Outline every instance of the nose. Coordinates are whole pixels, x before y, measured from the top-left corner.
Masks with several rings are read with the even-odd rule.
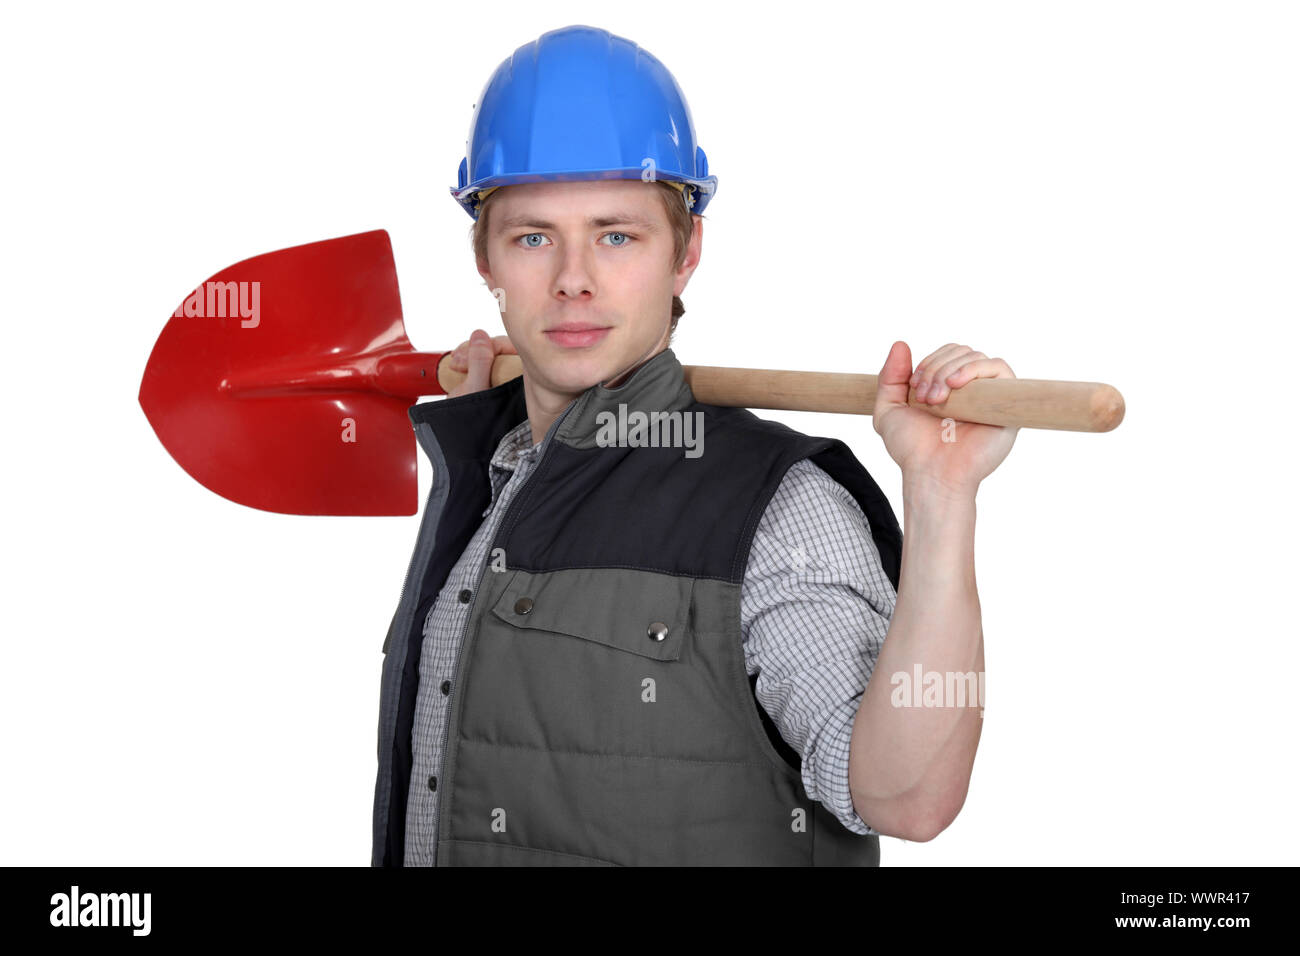
[[[590,253],[579,243],[570,243],[562,255],[560,267],[555,279],[554,294],[561,299],[589,299],[595,295],[595,285],[588,257]]]

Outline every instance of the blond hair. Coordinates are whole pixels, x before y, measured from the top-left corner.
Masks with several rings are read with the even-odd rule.
[[[684,261],[693,230],[693,215],[685,204],[683,184],[659,180],[655,180],[652,184],[659,188],[658,193],[663,203],[674,241],[673,263],[671,271],[679,269]],[[498,186],[480,193],[481,200],[478,217],[471,228],[470,238],[476,260],[482,268],[488,265],[487,246],[489,229],[488,220],[493,201],[501,193]],[[671,307],[670,342],[685,308],[679,296],[673,295]]]

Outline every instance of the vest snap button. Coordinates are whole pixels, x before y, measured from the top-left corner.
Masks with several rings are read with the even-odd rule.
[[[662,622],[652,622],[647,629],[647,636],[651,639],[657,642],[661,642],[666,639],[668,631],[667,625]]]
[[[523,615],[529,613],[533,608],[533,600],[528,597],[521,597],[516,602],[514,606],[515,613]]]

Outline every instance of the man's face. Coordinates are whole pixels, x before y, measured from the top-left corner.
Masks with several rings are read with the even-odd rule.
[[[490,289],[503,289],[503,323],[533,385],[554,393],[573,394],[599,382],[616,387],[627,372],[667,346],[672,296],[681,294],[698,261],[703,221],[697,217],[683,268],[672,272],[673,235],[656,185],[636,179],[503,186],[489,213],[488,269],[479,268]]]

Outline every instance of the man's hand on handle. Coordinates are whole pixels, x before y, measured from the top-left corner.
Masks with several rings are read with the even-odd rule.
[[[492,366],[498,354],[519,354],[506,335],[491,337],[482,329],[475,329],[471,336],[443,359],[452,370],[467,373],[465,381],[447,392],[448,398],[492,388],[490,377]]]
[[[966,422],[950,423],[908,405],[909,388],[915,386],[918,399],[927,404],[940,404],[953,392],[976,378],[1016,378],[1015,374],[1002,358],[990,358],[966,346],[949,343],[924,357],[913,370],[910,350],[906,342],[896,341],[879,373],[873,425],[906,478],[917,480],[951,496],[973,496],[981,481],[1006,458],[1020,429]]]

